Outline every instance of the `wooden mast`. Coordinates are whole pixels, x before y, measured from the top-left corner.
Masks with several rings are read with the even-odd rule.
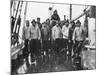
[[[25,25],[25,23],[27,11],[28,2],[26,2],[25,10],[24,14],[24,18],[23,25]]]
[[[70,4],[70,22],[72,19],[72,4]]]

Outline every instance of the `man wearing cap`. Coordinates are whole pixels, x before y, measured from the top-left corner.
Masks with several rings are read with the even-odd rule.
[[[55,48],[54,46],[55,50],[55,51],[58,55],[59,49],[61,46],[62,33],[61,27],[59,25],[58,21],[56,21],[56,25],[54,27],[53,25],[52,32],[52,39],[53,39],[55,43]]]
[[[26,20],[26,24],[23,28],[22,34],[22,38],[25,42],[25,47],[23,53],[23,55],[26,61],[26,62],[28,66],[28,58],[29,52],[28,47],[29,35],[29,20]]]
[[[46,22],[42,24],[41,33],[42,39],[43,51],[44,49],[47,53],[48,46],[48,43],[50,31],[49,27],[46,23]]]
[[[81,26],[81,22],[79,20],[76,22],[76,26],[74,30],[72,39],[75,44],[74,47],[74,53],[78,53],[76,54],[80,55],[82,43],[84,39],[84,34],[83,36],[84,31]]]
[[[39,47],[39,42],[41,37],[41,33],[39,28],[40,27],[36,26],[36,21],[33,19],[31,23],[33,24],[30,26],[29,34],[30,32],[30,45],[31,57],[35,56],[33,55],[38,56],[39,52],[39,48],[38,45]]]

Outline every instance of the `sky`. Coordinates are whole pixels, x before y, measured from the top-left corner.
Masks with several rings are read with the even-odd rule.
[[[35,19],[38,17],[42,18],[41,19],[41,23],[42,22],[46,20],[48,18],[49,14],[48,8],[53,6],[53,10],[57,9],[55,10],[57,10],[59,15],[62,21],[64,19],[64,15],[66,15],[69,20],[69,16],[70,10],[69,12],[70,6],[69,4],[64,5],[66,4],[57,4],[43,3],[39,3],[29,2],[28,5],[27,10],[27,14],[26,19],[30,20]],[[83,11],[85,7],[84,5],[72,5],[72,19],[76,18],[78,16],[82,13],[83,13]],[[85,17],[79,19],[82,21],[83,23],[84,18]]]
[[[53,6],[53,10],[57,9],[59,15],[62,20],[63,20],[63,16],[68,14],[69,12],[67,8],[69,6],[66,5],[56,4],[42,3],[37,3],[29,2],[28,5],[27,12],[28,10],[27,15],[27,19],[31,20],[32,18],[37,19],[35,18],[40,17],[41,18],[41,22],[45,21],[49,16],[49,12],[48,8]],[[33,9],[33,10],[32,11],[32,9]]]

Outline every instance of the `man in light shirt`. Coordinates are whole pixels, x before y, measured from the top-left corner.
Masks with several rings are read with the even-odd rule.
[[[48,19],[47,18],[46,22],[48,30],[48,35],[49,33],[48,38],[48,47],[49,51],[48,52],[51,50],[52,46],[52,27],[50,23],[50,20]]]
[[[55,43],[55,47],[53,48],[55,48],[55,52],[58,54],[59,53],[59,49],[61,46],[62,33],[61,27],[59,25],[58,21],[56,21],[56,25],[52,28],[52,39],[53,39]]]
[[[49,26],[45,23],[42,24],[41,33],[42,39],[43,51],[44,49],[47,53],[48,45],[49,37],[50,31]]]
[[[29,36],[29,20],[26,20],[26,25],[23,27],[22,38],[25,42],[25,47],[23,53],[23,55],[26,61],[27,65],[30,64],[28,62],[28,58],[29,52],[28,48]]]
[[[68,42],[69,38],[69,21],[67,20],[65,24],[62,28],[63,38],[63,44],[64,48],[67,48],[68,50],[69,40]]]
[[[75,45],[74,46],[74,53],[78,55],[80,55],[82,44],[84,40],[85,39],[83,33],[84,35],[84,31],[82,27],[81,26],[81,22],[79,20],[76,22],[76,26],[74,30],[72,39]]]
[[[39,52],[39,48],[40,44],[41,33],[39,28],[40,27],[36,26],[36,21],[33,19],[31,23],[33,24],[31,25],[29,30],[30,36],[30,48],[31,54],[31,58],[34,56],[38,56]]]

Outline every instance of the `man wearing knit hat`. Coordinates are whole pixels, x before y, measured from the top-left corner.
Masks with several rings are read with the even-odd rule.
[[[31,25],[29,30],[30,36],[30,46],[31,58],[32,58],[35,56],[33,55],[38,56],[39,52],[38,47],[39,49],[39,42],[41,37],[41,33],[39,28],[40,27],[36,26],[36,21],[33,19],[31,23],[33,24]],[[31,60],[32,60],[33,59],[31,59]]]
[[[84,35],[84,33],[83,29],[82,29],[80,20],[77,20],[75,30],[74,28],[73,37],[72,39],[75,45],[74,48],[74,53],[78,55],[79,56],[81,51],[82,43],[84,39],[83,35],[84,37],[83,33]]]

